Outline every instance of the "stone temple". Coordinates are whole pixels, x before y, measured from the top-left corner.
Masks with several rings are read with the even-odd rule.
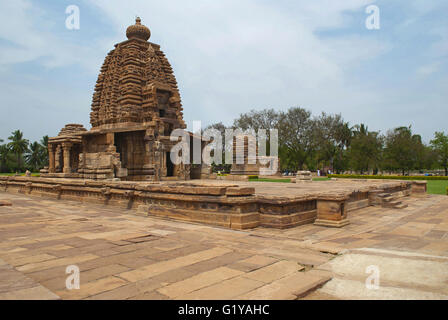
[[[169,141],[172,130],[186,128],[183,117],[181,100],[175,76],[168,60],[158,45],[148,41],[151,35],[150,29],[142,24],[138,17],[135,24],[128,27],[126,31],[127,40],[117,44],[107,55],[101,68],[94,91],[91,108],[90,121],[92,128],[88,131],[79,124],[68,124],[60,132],[58,136],[49,139],[49,167],[41,172],[44,177],[80,178],[89,179],[106,179],[119,178],[123,180],[160,180],[171,177],[183,180],[190,179],[190,165],[173,165],[170,159],[170,150],[176,142]]]
[[[426,193],[426,181],[370,180],[349,180],[311,181],[309,174],[302,172],[295,183],[283,183],[256,181],[249,181],[249,175],[260,173],[260,178],[264,177],[262,163],[268,164],[267,176],[271,176],[279,165],[278,160],[264,156],[253,155],[257,148],[248,138],[233,140],[234,161],[230,175],[218,177],[210,173],[210,166],[183,164],[173,165],[170,154],[179,141],[171,141],[170,136],[173,130],[186,128],[183,118],[181,99],[172,68],[158,45],[150,42],[150,31],[137,17],[136,24],[129,27],[126,32],[128,40],[118,43],[106,57],[98,78],[92,100],[91,129],[87,130],[78,124],[67,124],[57,136],[49,139],[49,167],[43,170],[40,177],[24,176],[0,177],[0,191],[121,207],[140,215],[155,216],[183,221],[207,224],[234,229],[249,229],[259,227],[284,229],[312,223],[321,226],[341,228],[349,224],[349,212],[372,206],[401,209],[408,206],[399,199],[410,196],[423,197]],[[189,139],[190,145],[204,147],[208,142],[189,132],[185,137]]]

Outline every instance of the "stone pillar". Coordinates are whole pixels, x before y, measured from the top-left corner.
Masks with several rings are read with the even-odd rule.
[[[106,144],[114,146],[115,141],[114,143],[115,138],[114,140],[115,136],[114,133],[106,133]]]
[[[144,138],[144,162],[143,169],[145,173],[145,175],[153,175],[155,174],[154,170],[154,140],[155,142],[154,135],[154,131],[152,128],[146,130]],[[150,177],[147,178],[150,179]]]
[[[48,144],[49,162],[49,173],[55,173],[55,156],[56,148],[54,144]]]
[[[71,144],[64,143],[62,146],[63,148],[63,173],[71,173],[70,157],[71,145]]]
[[[412,196],[425,196],[427,191],[427,181],[419,180],[415,180],[417,181],[412,181],[411,192]]]
[[[154,140],[154,171],[155,169],[154,176],[154,180],[156,181],[160,181],[162,176],[163,160],[163,146],[161,142],[156,140],[155,142]]]
[[[233,161],[231,169],[231,175],[260,175],[260,167],[257,154],[258,152],[258,148],[256,138],[256,136],[249,134],[238,134],[233,137]]]
[[[348,195],[321,195],[317,200],[317,218],[314,223],[315,225],[331,227],[342,227],[349,224],[349,220],[347,218],[347,203]]]

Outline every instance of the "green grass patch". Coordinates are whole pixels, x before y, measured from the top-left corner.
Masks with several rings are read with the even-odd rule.
[[[17,174],[13,173],[0,173],[0,176],[14,176]],[[31,175],[34,177],[40,177],[40,173],[32,173]],[[18,175],[22,176],[25,176],[25,173],[21,173]]]
[[[327,177],[317,177],[312,179],[314,181],[327,181],[331,179]]]
[[[383,179],[404,180],[428,180],[426,181],[433,180],[444,180],[448,181],[448,177],[446,176],[409,176],[387,175],[367,175],[347,174],[332,174],[327,176],[331,178],[333,177],[336,178],[363,179]]]
[[[427,193],[432,194],[441,194],[445,195],[448,194],[448,181],[446,180],[430,180],[428,181],[427,182]]]

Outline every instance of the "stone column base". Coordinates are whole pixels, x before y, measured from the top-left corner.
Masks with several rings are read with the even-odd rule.
[[[350,221],[347,219],[337,221],[331,220],[320,219],[316,219],[314,223],[314,225],[321,226],[329,227],[333,227],[338,228],[346,226],[346,225],[350,224]]]
[[[413,196],[422,197],[426,196],[427,188],[427,181],[412,181],[411,191],[411,195]]]
[[[347,218],[347,201],[350,195],[346,193],[330,193],[326,194],[321,194],[317,200],[317,218],[313,224],[323,226],[330,227],[342,227],[350,223]]]

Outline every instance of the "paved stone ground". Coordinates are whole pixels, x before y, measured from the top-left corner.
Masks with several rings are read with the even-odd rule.
[[[259,182],[253,181],[249,182],[220,180],[202,179],[183,181],[163,181],[166,185],[172,184],[177,185],[181,184],[192,185],[190,184],[198,185],[211,186],[234,185],[242,187],[255,187],[255,194],[259,196],[265,196],[271,198],[275,197],[294,198],[298,196],[311,195],[315,195],[320,193],[337,192],[351,192],[355,189],[359,189],[363,187],[376,186],[400,182],[395,180],[359,179],[340,179],[320,181],[314,181],[311,183],[281,183]]]
[[[424,198],[406,198],[408,208],[399,210],[371,207],[349,213],[351,224],[341,229],[334,229],[310,225],[284,230],[258,228],[250,231],[236,231],[201,225],[137,216],[135,211],[103,206],[0,193],[0,200],[9,200],[13,206],[0,206],[0,299],[289,299],[413,298],[422,299],[429,298],[446,299],[448,294],[448,196],[428,196]],[[364,283],[367,275],[364,268],[369,265],[378,265],[381,272],[380,290],[367,290]],[[71,264],[80,268],[80,290],[66,290],[66,268]]]

